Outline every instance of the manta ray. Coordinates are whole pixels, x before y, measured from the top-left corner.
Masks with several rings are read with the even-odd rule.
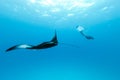
[[[83,30],[84,32],[84,28],[83,27],[78,25],[76,28],[81,34],[83,36],[87,39],[89,40],[93,40],[94,38],[94,37],[84,34]]]
[[[43,43],[33,46],[33,45],[22,44],[13,46],[7,49],[6,52],[18,49],[25,49],[36,50],[50,48],[58,45],[58,43],[56,31],[55,30],[55,35],[53,37],[50,41],[43,42]]]

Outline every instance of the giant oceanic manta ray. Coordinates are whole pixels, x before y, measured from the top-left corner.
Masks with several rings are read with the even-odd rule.
[[[81,34],[83,36],[87,39],[89,40],[93,40],[94,38],[94,37],[84,34],[83,30],[84,32],[84,28],[83,27],[78,25],[76,28]]]
[[[57,34],[56,36],[56,32],[55,30],[55,35],[54,36],[50,41],[44,42],[40,44],[35,46],[31,45],[24,44],[16,45],[7,49],[6,52],[18,49],[33,49],[37,50],[42,49],[50,48],[58,45]]]

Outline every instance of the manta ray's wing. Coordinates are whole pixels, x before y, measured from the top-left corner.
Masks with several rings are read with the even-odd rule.
[[[58,43],[56,31],[55,30],[55,35],[54,36],[50,41],[44,42],[36,46],[39,47],[37,46],[41,47],[51,44],[57,44]]]
[[[56,31],[55,30],[55,35],[54,36],[51,40],[50,42],[58,43]]]
[[[28,49],[33,47],[34,46],[23,44],[19,45],[16,45],[7,49],[6,52],[11,51],[17,49]]]
[[[11,47],[6,50],[6,52],[17,49],[17,46],[19,45],[14,45],[16,46]]]
[[[55,33],[55,34],[51,40],[49,41],[44,42],[38,45],[33,47],[33,49],[43,49],[52,47],[57,45],[58,43],[56,32]]]

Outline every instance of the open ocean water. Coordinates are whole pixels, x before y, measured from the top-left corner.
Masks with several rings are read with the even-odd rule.
[[[120,0],[0,0],[0,80],[120,80]],[[57,37],[59,42],[57,46],[51,48],[36,50],[18,49],[8,52],[4,51],[14,45],[20,44],[24,44],[37,45],[41,43],[46,41],[50,41],[54,35],[56,29]],[[85,28],[84,33],[90,35],[94,37],[94,40],[89,40],[82,36],[80,32],[75,27],[79,25]]]

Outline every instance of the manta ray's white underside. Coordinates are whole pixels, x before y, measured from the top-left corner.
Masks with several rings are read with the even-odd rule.
[[[19,45],[18,48],[31,48],[32,46],[25,44],[21,45]]]

